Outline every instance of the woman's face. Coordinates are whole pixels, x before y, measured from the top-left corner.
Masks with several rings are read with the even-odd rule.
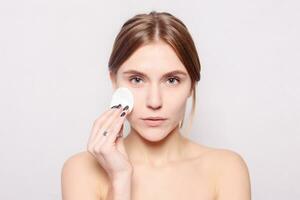
[[[179,122],[183,119],[185,110],[186,102],[191,93],[191,80],[186,69],[170,46],[162,42],[156,42],[141,47],[133,53],[119,69],[116,76],[111,76],[114,89],[121,87],[127,87],[133,93],[134,99],[134,106],[132,112],[126,117],[130,124],[132,129],[145,139],[151,141],[158,141],[166,137],[173,129],[177,127]],[[149,117],[160,117],[165,118],[158,126],[143,119]],[[169,72],[175,72],[172,74]]]

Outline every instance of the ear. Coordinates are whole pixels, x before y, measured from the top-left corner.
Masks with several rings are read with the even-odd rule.
[[[111,71],[109,71],[109,74],[113,89],[114,90],[116,90],[116,75]]]

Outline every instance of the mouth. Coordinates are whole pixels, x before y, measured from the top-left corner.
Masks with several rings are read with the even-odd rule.
[[[165,120],[166,118],[161,117],[157,116],[156,117],[152,117],[142,118],[144,120]]]
[[[155,118],[157,119],[150,118],[147,118],[143,119],[144,123],[148,126],[149,126],[153,127],[162,125],[166,120],[165,118]]]

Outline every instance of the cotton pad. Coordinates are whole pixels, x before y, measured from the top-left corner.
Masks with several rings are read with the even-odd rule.
[[[128,88],[124,87],[118,87],[114,93],[113,93],[110,105],[110,107],[120,104],[121,104],[123,108],[127,105],[129,106],[127,113],[130,113],[132,110],[134,102],[133,94],[132,93]]]

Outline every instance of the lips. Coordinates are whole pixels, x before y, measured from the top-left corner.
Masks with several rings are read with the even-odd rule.
[[[146,118],[142,118],[145,120],[164,120],[167,118],[159,117],[150,117]]]
[[[154,118],[156,119],[150,118],[145,118],[147,119],[143,119],[144,123],[148,126],[149,126],[153,127],[162,125],[166,119],[164,118]]]

